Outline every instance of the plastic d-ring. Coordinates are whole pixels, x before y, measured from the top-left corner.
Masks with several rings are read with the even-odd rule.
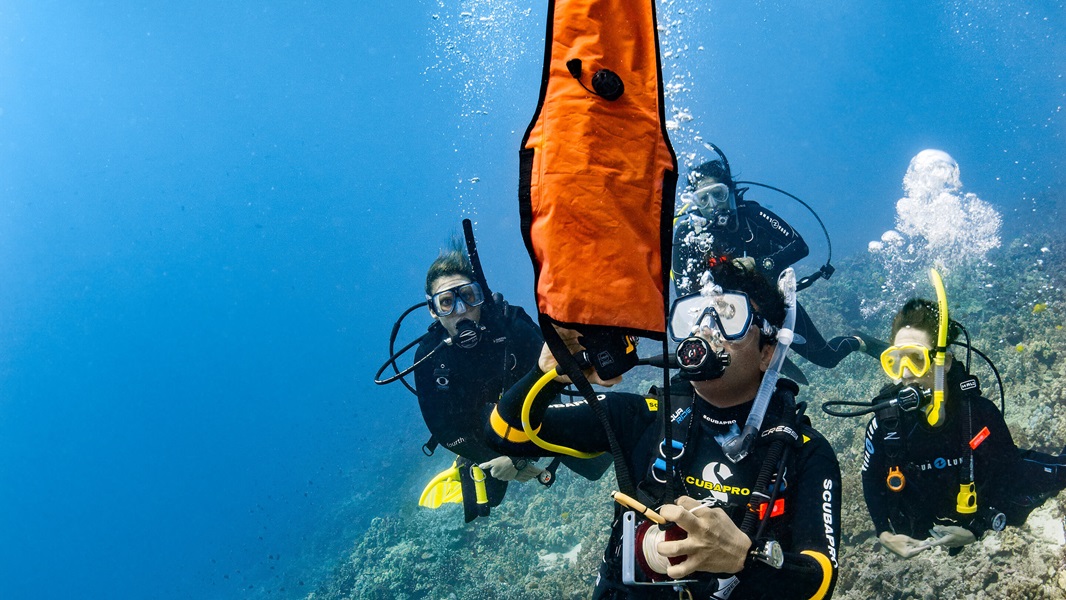
[[[904,489],[906,482],[905,477],[898,466],[890,468],[886,481],[887,487],[894,492],[898,492]]]

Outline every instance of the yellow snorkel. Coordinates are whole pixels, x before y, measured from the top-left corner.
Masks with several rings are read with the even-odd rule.
[[[938,303],[939,317],[936,353],[933,359],[934,365],[934,387],[932,404],[927,408],[926,416],[929,425],[935,427],[942,425],[945,418],[945,398],[946,376],[945,368],[948,340],[949,316],[946,292],[942,279],[934,267],[930,272],[930,278],[936,290]],[[970,457],[970,471],[968,480],[960,482],[956,508],[957,512],[961,514],[971,514],[977,511],[977,503],[975,485],[973,481],[973,462],[971,450]]]
[[[936,290],[939,312],[939,319],[937,339],[937,345],[934,358],[934,386],[932,403],[926,410],[926,415],[929,425],[935,427],[942,425],[945,417],[945,409],[944,405],[946,373],[945,365],[946,361],[949,319],[947,298],[945,288],[941,277],[935,268],[930,268],[930,278]]]
[[[543,449],[560,454],[581,458],[593,458],[599,455],[603,452],[594,453],[584,452],[561,446],[543,440],[538,436],[539,428],[534,429],[530,422],[530,412],[535,399],[544,386],[558,376],[557,369],[553,369],[544,375],[532,386],[523,403],[521,414],[521,420],[523,431],[534,444]]]

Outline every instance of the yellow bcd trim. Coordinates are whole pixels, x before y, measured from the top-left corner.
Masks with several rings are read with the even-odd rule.
[[[506,422],[499,414],[495,407],[490,416],[490,423],[495,433],[501,438],[513,443],[526,443],[531,441],[529,437],[521,430],[513,427]],[[534,431],[539,433],[540,425]]]
[[[811,550],[805,550],[800,553],[810,556],[816,560],[822,568],[823,574],[823,579],[820,586],[813,596],[809,600],[823,600],[829,589],[833,573],[833,566],[829,558],[822,554]]]

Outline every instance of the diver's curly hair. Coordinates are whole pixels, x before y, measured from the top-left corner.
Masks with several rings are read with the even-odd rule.
[[[936,343],[939,330],[939,305],[935,302],[920,298],[912,298],[906,302],[893,319],[890,340],[894,340],[898,332],[905,327],[910,327],[928,334],[931,340]],[[960,334],[959,324],[955,321],[949,320],[947,345],[952,345],[958,338]]]
[[[725,290],[732,290],[746,293],[755,306],[757,311],[776,327],[782,327],[786,314],[786,308],[785,297],[775,284],[768,280],[766,276],[756,270],[747,268],[737,264],[733,261],[727,261],[711,269],[710,273],[714,283]]]
[[[457,235],[452,235],[448,248],[441,251],[439,255],[430,266],[426,276],[425,291],[427,296],[432,295],[433,285],[439,278],[452,275],[462,275],[474,282],[475,274],[472,265],[466,253],[463,240]]]

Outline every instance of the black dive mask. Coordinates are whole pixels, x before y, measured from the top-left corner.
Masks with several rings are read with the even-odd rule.
[[[473,321],[469,319],[461,319],[456,324],[456,332],[452,337],[453,343],[459,347],[468,350],[474,348],[479,342],[484,328]]]
[[[723,350],[715,351],[706,339],[696,336],[692,336],[685,339],[678,345],[676,353],[678,364],[681,370],[680,377],[688,381],[707,381],[719,378],[724,374],[726,367],[730,364],[731,356]]]

